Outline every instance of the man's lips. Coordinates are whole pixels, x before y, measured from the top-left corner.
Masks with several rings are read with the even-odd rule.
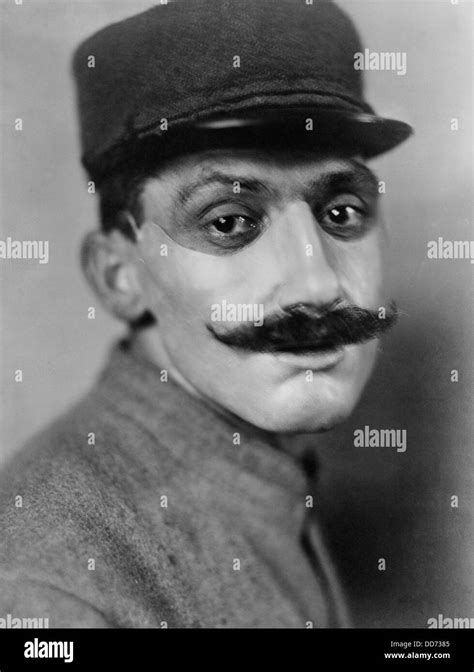
[[[241,348],[236,345],[227,345],[233,349],[244,352],[248,355],[260,355],[269,356],[275,361],[281,364],[288,366],[292,369],[318,371],[322,372],[334,368],[344,359],[346,351],[345,346],[338,345],[316,344],[312,341],[307,341],[296,344],[277,345],[267,344],[263,349],[255,349]]]
[[[330,349],[306,350],[298,348],[291,350],[282,350],[269,353],[274,359],[280,363],[288,365],[292,368],[316,371],[324,371],[329,370],[335,367],[345,358],[346,350],[344,346]]]
[[[269,344],[265,351],[272,353],[310,354],[328,354],[341,349],[341,346],[329,344],[319,344],[312,342],[299,342],[301,343],[288,345],[284,344],[273,345]]]
[[[341,350],[341,344],[324,342],[316,342],[313,340],[302,340],[295,343],[275,343],[267,342],[260,347],[251,348],[247,346],[242,346],[238,344],[224,343],[228,347],[238,350],[244,350],[250,353],[261,354],[261,353],[276,354],[283,354],[285,353],[299,355],[297,354],[305,355],[328,354]]]

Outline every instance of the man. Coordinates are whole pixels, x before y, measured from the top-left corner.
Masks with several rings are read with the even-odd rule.
[[[345,627],[350,623],[339,587],[312,514],[315,462],[313,451],[292,451],[287,436],[327,430],[350,415],[373,369],[377,337],[395,322],[396,310],[383,294],[382,267],[383,233],[377,212],[377,180],[364,161],[399,144],[412,130],[404,123],[378,117],[362,97],[360,72],[354,68],[354,55],[362,50],[351,22],[332,2],[285,0],[183,0],[164,4],[102,30],[79,46],[74,59],[83,147],[83,163],[100,193],[102,229],[88,235],[81,255],[88,282],[109,311],[130,326],[128,336],[114,347],[106,366],[90,394],[23,450],[3,476],[0,572],[1,611],[21,617],[48,617],[50,627]]]

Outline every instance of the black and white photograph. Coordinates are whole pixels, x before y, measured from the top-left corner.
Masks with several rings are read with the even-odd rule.
[[[301,630],[298,641],[306,652],[329,640],[335,657],[362,666],[473,670],[474,657],[460,661],[474,625],[473,192],[473,5],[471,0],[0,0],[0,168],[0,670],[4,672],[68,663],[90,671],[99,660],[88,641],[126,642],[128,636],[184,648],[192,630]],[[364,635],[363,652],[351,654],[348,641]]]

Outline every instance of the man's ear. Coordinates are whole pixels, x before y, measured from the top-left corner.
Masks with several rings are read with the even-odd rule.
[[[133,322],[141,317],[147,308],[144,302],[144,296],[136,263],[136,253],[133,242],[125,238],[121,233],[114,231],[107,234],[97,231],[88,233],[83,242],[81,250],[81,265],[87,281],[106,309],[115,316],[127,322]]]

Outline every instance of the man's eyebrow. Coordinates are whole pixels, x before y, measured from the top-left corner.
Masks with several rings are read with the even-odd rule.
[[[233,187],[234,183],[238,183],[240,189],[258,193],[270,191],[269,187],[263,182],[256,178],[250,178],[239,175],[234,175],[214,170],[186,185],[179,190],[176,196],[176,201],[178,205],[182,206],[195,192],[204,187],[207,187],[213,184],[219,184],[225,186]]]
[[[348,167],[334,170],[323,174],[310,181],[301,190],[301,196],[311,195],[318,191],[326,197],[332,194],[348,190],[356,190],[360,189],[374,195],[378,194],[378,180],[374,173],[364,164],[354,159],[347,161]],[[183,206],[197,190],[216,184],[231,187],[237,182],[240,189],[256,193],[271,193],[271,188],[266,184],[257,178],[251,178],[240,175],[213,170],[201,176],[192,182],[179,189],[174,202],[179,206]]]
[[[306,184],[302,192],[303,196],[319,193],[324,199],[334,194],[341,193],[345,191],[362,191],[372,196],[378,195],[378,179],[374,172],[364,165],[356,161],[349,161],[349,168],[338,169],[325,173]]]

